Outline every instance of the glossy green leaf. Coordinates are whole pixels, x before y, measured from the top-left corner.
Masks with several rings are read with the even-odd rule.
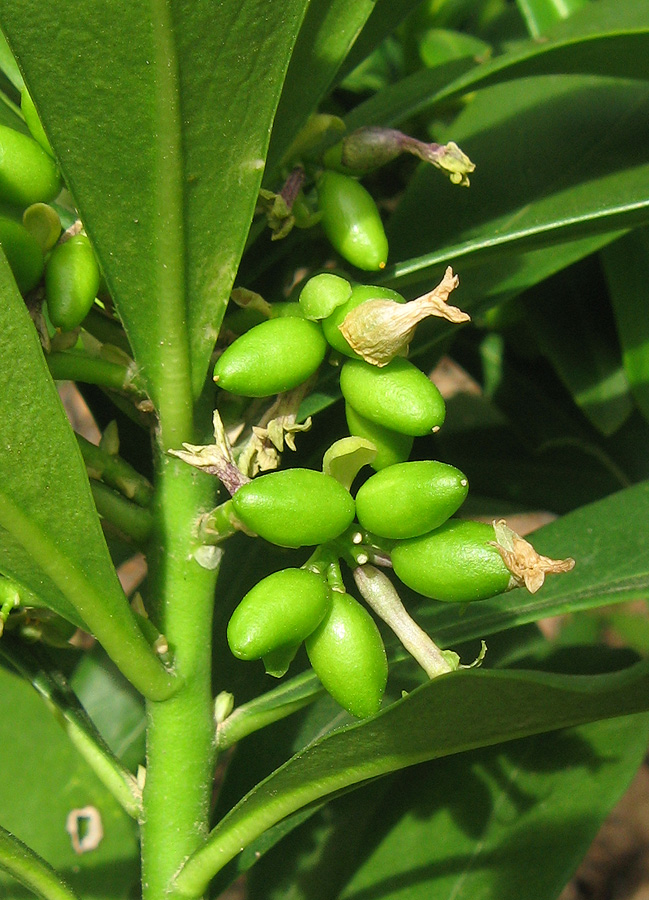
[[[602,297],[600,272],[588,266],[580,266],[564,274],[562,278],[549,281],[525,303],[526,321],[544,354],[549,360],[581,410],[599,431],[607,435],[615,433],[631,413],[633,405],[618,346],[614,334],[614,325],[606,296]]]
[[[477,165],[467,191],[444,181],[432,167],[422,168],[411,181],[403,199],[388,226],[392,259],[400,260],[385,277],[390,280],[413,281],[449,259],[460,274],[468,256],[473,264],[497,259],[505,278],[517,269],[517,253],[638,225],[649,217],[647,195],[649,168],[641,150],[649,135],[648,117],[649,89],[645,83],[567,76],[529,79],[496,86],[479,93],[448,130],[448,138],[455,139]],[[624,131],[626,142],[621,145],[617,136]],[[431,209],[443,211],[432,217]]]
[[[357,0],[353,4],[343,0],[311,0],[290,61],[277,111],[268,158],[268,170],[273,173],[299,130],[314,111],[333,81],[339,68],[358,36],[375,4],[374,0]]]
[[[649,664],[641,663],[620,672],[593,677],[553,675],[529,672],[462,671],[430,681],[368,721],[330,734],[303,751],[259,785],[212,831],[206,846],[191,857],[178,876],[180,891],[202,891],[212,875],[249,842],[273,824],[306,805],[365,780],[421,762],[474,748],[604,718],[648,710]]]
[[[645,417],[649,419],[649,318],[646,313],[646,297],[649,280],[649,232],[645,229],[639,229],[607,247],[602,253],[601,257],[615,316],[625,373],[635,400]]]
[[[538,38],[556,23],[568,17],[586,5],[590,0],[517,0],[517,5],[524,19],[531,37]]]
[[[45,606],[101,635],[106,649],[121,666],[147,690],[153,682],[167,683],[167,676],[142,636],[116,576],[95,510],[82,457],[46,365],[37,334],[2,255],[0,259],[0,331],[4,348],[0,356],[0,524],[9,534],[5,555],[0,552],[0,570],[22,584]],[[47,592],[52,581],[57,590]]]
[[[134,825],[78,754],[43,702],[28,684],[5,670],[0,668],[0,718],[2,733],[0,741],[0,765],[5,776],[0,784],[0,820],[4,826],[56,868],[82,898],[128,898],[138,876],[137,843]],[[66,828],[66,819],[71,810],[89,807],[98,810],[103,826],[104,836],[97,848],[80,855],[74,852]],[[29,896],[16,889],[15,883],[0,871],[0,895],[14,898]],[[45,793],[34,790],[39,785]]]
[[[144,704],[141,697],[124,678],[98,646],[82,657],[71,678],[71,686],[94,724],[112,751],[126,767],[135,772],[139,764],[144,764],[145,746],[145,715]]]
[[[396,900],[406,887],[410,900],[443,900],[451,896],[464,900],[480,896],[511,900],[528,897],[538,900],[555,900],[586,852],[599,827],[641,764],[648,723],[647,716],[633,716],[618,720],[597,723],[557,734],[549,734],[481,752],[455,757],[415,769],[400,780],[376,812],[375,820],[395,823],[379,843],[370,832],[366,839],[374,844],[373,850],[339,896],[347,900],[380,891],[381,900]],[[314,893],[306,896],[322,898],[332,895]]]
[[[649,76],[649,25],[644,7],[635,0],[598,0],[553,28],[541,42],[531,41],[512,51],[480,65],[475,65],[467,72],[439,84],[436,70],[415,73],[399,83],[390,86],[354,110],[348,121],[354,127],[367,124],[396,125],[425,110],[469,92],[508,80],[538,75],[569,74],[599,75],[641,79]]]
[[[619,720],[607,721],[423,764],[394,777],[376,782],[332,803],[251,869],[248,886],[252,900],[335,900],[374,896],[384,898],[411,897],[415,900],[477,897],[556,899],[567,878],[583,856],[598,827],[639,766],[647,739],[647,716],[634,716]]]
[[[97,252],[135,354],[156,404],[164,391],[191,381],[196,395],[203,386],[209,360],[255,206],[273,117],[292,47],[307,3],[303,0],[291,0],[272,10],[251,0],[231,0],[214,5],[121,0],[95,8],[79,1],[66,8],[66,20],[75,27],[61,27],[60,9],[29,0],[0,3],[0,21],[22,69],[83,220]],[[70,59],[84,59],[84,70],[93,72],[92,83],[80,77]],[[42,34],[49,34],[46,55],[42,51]]]

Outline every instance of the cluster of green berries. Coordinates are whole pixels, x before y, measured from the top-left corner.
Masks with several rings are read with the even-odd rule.
[[[274,471],[246,481],[232,490],[231,509],[243,528],[280,547],[317,547],[313,557],[300,569],[284,569],[263,579],[241,600],[228,625],[228,641],[233,654],[243,660],[263,659],[269,673],[283,675],[303,641],[312,667],[330,694],[352,714],[363,717],[378,711],[387,681],[387,661],[380,633],[370,613],[345,589],[338,565],[341,559],[353,567],[378,559],[391,566],[399,580],[422,595],[444,602],[477,601],[500,593],[517,584],[497,547],[493,525],[452,518],[467,497],[468,479],[454,466],[432,460],[408,461],[414,438],[438,430],[445,418],[445,404],[436,386],[413,362],[399,355],[379,366],[366,362],[346,339],[341,327],[350,313],[374,299],[403,304],[405,299],[389,289],[353,284],[334,273],[321,273],[306,281],[293,315],[265,320],[234,340],[217,359],[213,377],[221,389],[247,397],[263,397],[294,389],[313,376],[331,348],[345,358],[339,372],[350,433],[376,449],[371,464],[376,472],[354,493],[326,472],[297,468]]]
[[[53,326],[64,331],[72,331],[85,319],[96,297],[100,281],[99,268],[88,238],[80,233],[61,239],[62,226],[58,213],[50,204],[60,194],[62,183],[59,170],[29,93],[24,88],[21,97],[21,107],[30,135],[7,126],[0,126],[0,242],[21,293],[26,295],[39,285],[43,276],[48,313]]]

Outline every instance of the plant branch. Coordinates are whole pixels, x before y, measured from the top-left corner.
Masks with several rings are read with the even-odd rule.
[[[79,434],[75,434],[80,449],[90,478],[100,479],[110,486],[118,490],[126,497],[142,507],[149,507],[153,493],[153,488],[149,481],[129,464],[119,456],[111,454],[87,440]]]
[[[314,701],[323,694],[324,689],[313,672],[308,671],[292,679],[270,691],[237,708],[217,726],[217,750],[221,752],[252,733],[288,716]]]
[[[117,363],[86,354],[74,351],[60,351],[47,354],[46,359],[53,380],[67,380],[98,385],[116,391],[134,391],[135,387],[132,380],[133,372],[131,368]]]
[[[8,872],[20,883],[32,891],[43,900],[79,900],[78,895],[70,888],[50,865],[32,850],[14,836],[0,826],[0,867]]]
[[[150,511],[128,500],[111,488],[98,481],[91,480],[90,485],[97,510],[101,517],[113,525],[125,536],[131,539],[140,546],[145,543],[151,532],[153,521]]]

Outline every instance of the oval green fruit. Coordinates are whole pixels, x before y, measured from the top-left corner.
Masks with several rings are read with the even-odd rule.
[[[411,362],[402,358],[395,358],[385,366],[380,368],[359,360],[349,360],[342,367],[340,378],[341,391],[347,403],[363,417],[390,430],[413,436],[423,436],[438,428],[443,423],[445,415],[445,403],[439,391],[432,381]]]
[[[465,520],[457,520],[448,522],[430,533],[403,541],[395,545],[390,554],[395,574],[406,585],[424,596],[446,602],[465,602],[486,599],[506,591],[510,585],[511,575],[496,548],[489,543],[495,540],[493,525]]]
[[[294,468],[261,475],[240,487],[233,496],[232,501],[236,514],[248,528],[266,540],[279,546],[294,548],[324,543],[338,537],[353,521],[355,513],[354,501],[348,491],[333,477],[311,469]]]
[[[38,284],[44,269],[44,258],[40,247],[34,238],[22,224],[7,216],[0,215],[0,244],[11,269],[19,290],[23,295]]]
[[[319,575],[304,569],[288,568],[275,573],[261,580],[246,594],[234,611],[227,627],[227,640],[233,654],[239,659],[252,660],[261,658],[280,650],[296,648],[319,625],[330,607],[330,594],[327,584]]]
[[[398,463],[405,462],[409,458],[414,440],[412,436],[393,431],[366,419],[354,410],[347,402],[345,408],[346,418],[350,434],[370,441],[376,447],[377,453],[369,465],[377,471]]]
[[[348,313],[366,301],[374,299],[392,300],[399,303],[405,303],[405,298],[395,291],[379,286],[358,284],[353,286],[351,293],[348,299],[334,310],[327,318],[322,321],[322,326],[325,337],[331,346],[346,356],[357,359],[361,358],[350,346],[341,332],[340,327]]]
[[[249,397],[264,397],[290,390],[308,379],[318,368],[323,361],[327,345],[319,326],[302,318],[290,316],[267,320],[252,328],[232,343],[217,360],[214,371],[214,379],[220,387],[229,392]]]
[[[329,694],[344,708],[353,715],[362,718],[378,713],[387,682],[388,666],[383,642],[377,626],[370,614],[349,594],[332,591],[332,609],[316,629],[306,640],[306,647],[310,662],[316,674]]]
[[[386,468],[369,478],[358,491],[356,497],[356,509],[357,519],[363,528],[379,536],[397,540],[417,537],[438,528],[458,510],[466,497],[468,490],[468,481],[465,475],[454,467],[441,462],[424,460],[400,463]]]
[[[21,133],[9,127],[0,125],[0,200],[23,208],[37,202],[48,202],[58,195],[62,186],[60,174],[55,162],[32,137]]]
[[[92,307],[100,285],[100,271],[89,238],[79,233],[63,243],[57,245],[49,256],[45,270],[45,292],[49,316],[53,325],[63,331],[70,331],[79,326],[83,321]]]
[[[328,317],[338,307],[345,303],[352,294],[352,287],[348,280],[334,273],[322,272],[311,277],[302,288],[299,295],[299,304],[306,319],[317,321]]]
[[[317,188],[320,208],[322,213],[321,223],[324,231],[335,250],[347,261],[358,268],[374,272],[385,267],[388,254],[388,242],[378,209],[370,193],[356,179],[326,169],[318,181]]]

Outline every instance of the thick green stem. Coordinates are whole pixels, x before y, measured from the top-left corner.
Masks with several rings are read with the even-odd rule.
[[[0,827],[0,867],[8,872],[20,883],[44,900],[78,900],[77,895],[65,883],[51,866],[33,851],[6,830]]]
[[[144,818],[142,830],[143,900],[156,900],[174,896],[167,893],[169,883],[181,864],[204,840],[207,834],[214,761],[214,724],[211,685],[211,623],[216,572],[200,567],[193,554],[200,545],[196,535],[196,525],[199,515],[213,507],[215,481],[177,459],[161,453],[158,460],[157,489],[154,505],[154,536],[150,553],[153,594],[156,604],[155,619],[168,640],[173,653],[176,671],[183,681],[183,687],[168,701],[148,704],[147,774],[144,793]]]

